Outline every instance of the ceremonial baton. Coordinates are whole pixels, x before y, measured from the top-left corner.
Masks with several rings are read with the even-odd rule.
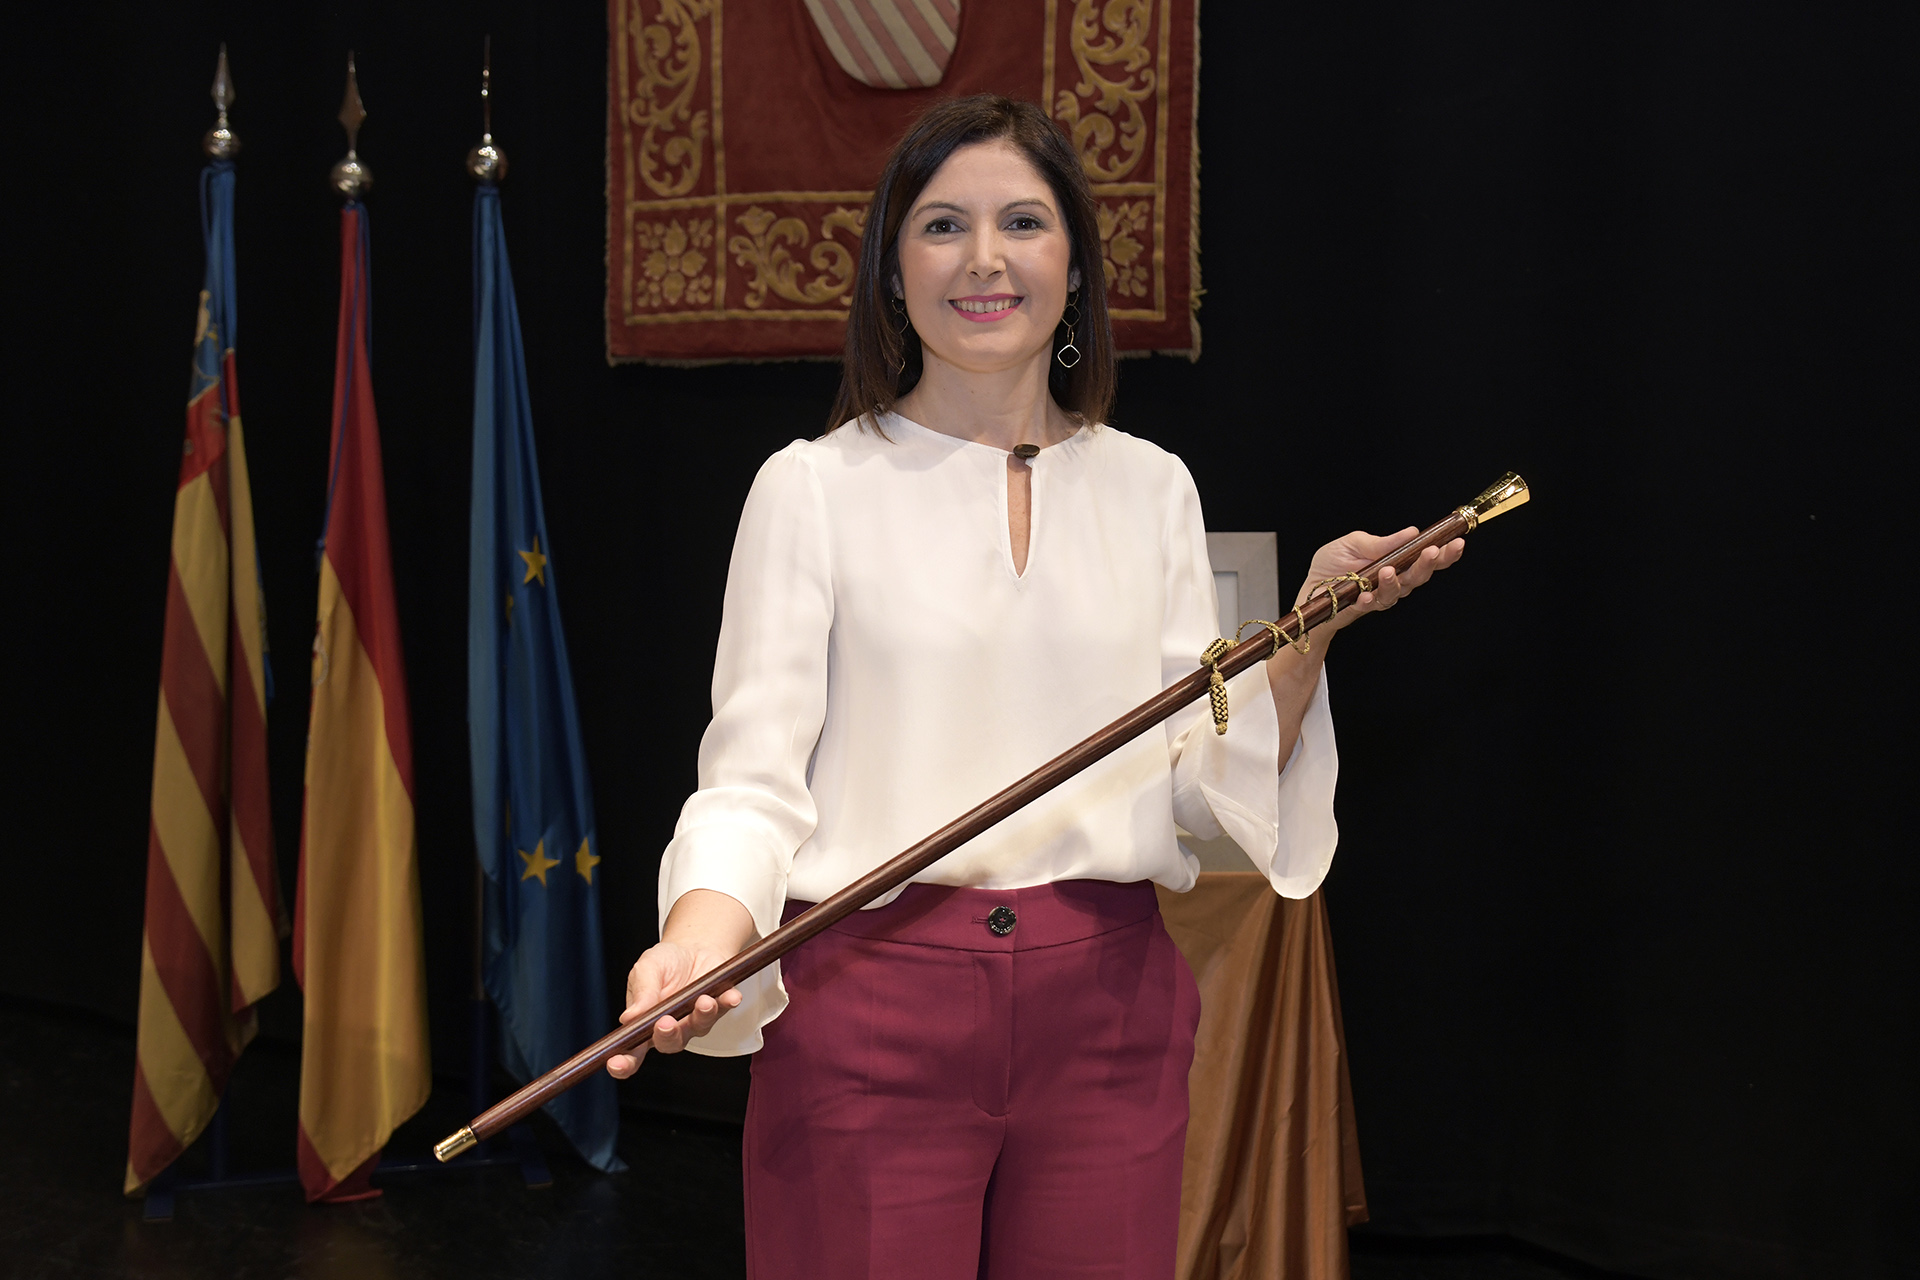
[[[1483,493],[1361,571],[1323,582],[1283,620],[1258,622],[1258,633],[1236,644],[1220,638],[1207,648],[1200,668],[910,848],[847,886],[666,998],[640,1018],[612,1032],[490,1108],[433,1148],[438,1161],[446,1162],[516,1122],[602,1068],[609,1057],[632,1052],[650,1039],[661,1017],[685,1018],[701,995],[718,996],[849,915],[895,889],[950,852],[1200,698],[1211,696],[1216,732],[1226,732],[1227,710],[1224,680],[1273,655],[1281,643],[1302,645],[1308,633],[1376,585],[1381,571],[1391,566],[1398,575],[1414,565],[1424,549],[1443,545],[1474,530],[1482,522],[1529,501],[1527,485],[1511,471]]]

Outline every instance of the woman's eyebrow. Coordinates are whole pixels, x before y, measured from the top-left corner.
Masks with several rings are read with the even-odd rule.
[[[961,205],[946,201],[928,201],[916,207],[910,217],[917,219],[936,209],[947,210],[962,214],[968,212]]]
[[[961,205],[953,202],[941,200],[933,200],[920,204],[915,208],[911,217],[916,220],[936,210],[947,210],[964,215],[969,211]],[[1044,197],[1020,197],[1001,206],[1000,213],[1004,214],[1023,206],[1036,206],[1050,213],[1054,212],[1051,205]]]

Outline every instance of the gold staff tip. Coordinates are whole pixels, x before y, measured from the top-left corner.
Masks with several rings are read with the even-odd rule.
[[[373,183],[373,174],[357,157],[357,133],[367,114],[359,94],[354,53],[350,50],[347,62],[347,85],[338,118],[348,134],[348,150],[346,156],[333,167],[330,176],[331,186],[350,200],[356,200],[369,191]]]
[[[202,138],[202,150],[213,160],[233,160],[240,148],[240,142],[229,126],[227,113],[235,98],[230,75],[226,44],[220,44],[215,78],[211,90],[211,96],[219,113],[216,123]]]
[[[477,181],[499,183],[506,176],[508,164],[504,151],[495,144],[491,133],[490,38],[488,34],[483,45],[483,64],[481,94],[483,113],[483,136],[480,144],[469,151],[466,160],[466,170]]]
[[[1465,517],[1470,531],[1480,523],[1493,518],[1530,501],[1530,493],[1526,482],[1516,473],[1509,471],[1472,501],[1457,510]]]
[[[470,1126],[462,1128],[434,1146],[434,1155],[439,1162],[445,1163],[477,1145],[478,1140]]]

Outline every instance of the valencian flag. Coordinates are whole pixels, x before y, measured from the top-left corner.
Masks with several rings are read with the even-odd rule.
[[[279,981],[278,938],[284,930],[271,838],[265,730],[266,644],[249,483],[235,378],[234,167],[223,159],[202,173],[203,234],[206,254],[181,463],[175,499],[153,778],[137,1053],[125,1188],[131,1195],[155,1177],[201,1133],[217,1109],[230,1069],[255,1029],[254,1007]]]
[[[522,1082],[544,1073],[605,1032],[610,1019],[602,960],[598,865],[601,859],[539,482],[522,345],[497,189],[490,181],[479,188],[475,206],[476,365],[469,592],[469,723],[476,844],[484,877],[484,984],[500,1015],[504,1065]],[[546,1105],[577,1150],[599,1169],[616,1170],[617,1099],[611,1077],[600,1073]]]
[[[366,209],[353,199],[342,214],[342,271],[328,501],[323,537],[293,955],[306,1000],[297,1163],[308,1199],[346,1200],[372,1195],[368,1180],[393,1129],[426,1101],[430,1087],[420,895],[416,861],[414,781],[401,643],[390,562],[382,463],[369,366],[369,283]]]

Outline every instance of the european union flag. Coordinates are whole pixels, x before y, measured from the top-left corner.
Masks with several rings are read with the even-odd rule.
[[[603,967],[597,866],[601,859],[538,476],[522,343],[496,185],[484,183],[477,192],[474,217],[476,356],[470,567],[469,720],[476,844],[485,880],[483,983],[499,1014],[504,1064],[522,1082],[551,1069],[606,1031],[610,1017]],[[624,1167],[614,1153],[618,1119],[614,1082],[603,1074],[548,1103],[548,1109],[584,1159],[606,1171]]]

